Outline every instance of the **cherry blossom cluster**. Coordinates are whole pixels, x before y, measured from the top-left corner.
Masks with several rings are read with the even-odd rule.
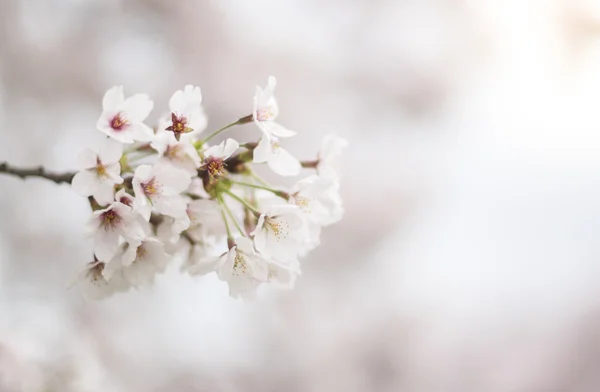
[[[178,260],[182,272],[197,276],[213,272],[228,285],[232,297],[252,297],[260,285],[267,284],[290,289],[300,273],[299,258],[318,245],[321,229],[340,220],[344,214],[339,189],[338,159],[347,142],[334,135],[324,136],[317,159],[301,162],[282,146],[297,133],[276,123],[279,110],[274,94],[276,79],[270,76],[266,88],[256,87],[252,113],[205,136],[207,121],[202,105],[202,95],[199,87],[188,86],[174,93],[169,102],[168,112],[161,117],[154,129],[144,123],[153,109],[153,103],[145,93],[126,97],[121,86],[114,87],[107,91],[102,102],[102,112],[96,128],[107,136],[96,150],[87,149],[80,154],[78,171],[72,179],[73,190],[88,198],[93,211],[87,227],[93,242],[93,256],[77,282],[89,298],[100,298],[153,283],[156,276]],[[304,168],[313,171],[290,188],[268,184],[254,170],[262,163],[279,176],[299,176]],[[234,126],[253,122],[259,132],[248,131],[249,137],[256,136],[253,140],[241,142],[228,138],[219,144],[209,144],[213,137]]]

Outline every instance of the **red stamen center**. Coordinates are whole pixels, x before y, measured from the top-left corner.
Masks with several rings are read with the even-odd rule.
[[[111,128],[116,131],[121,131],[125,129],[129,124],[129,122],[122,113],[118,113],[111,119],[110,124]]]

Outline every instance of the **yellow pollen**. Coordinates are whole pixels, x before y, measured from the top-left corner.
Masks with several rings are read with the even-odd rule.
[[[142,245],[141,245],[137,248],[136,253],[136,257],[135,261],[137,261],[141,260],[145,258],[148,252],[144,246]]]
[[[157,195],[159,191],[160,187],[160,186],[156,181],[155,177],[152,177],[148,182],[144,183],[141,184],[143,190],[146,196],[149,197]]]
[[[114,228],[118,225],[121,220],[121,218],[114,210],[110,210],[105,212],[101,215],[102,222],[102,226],[103,224],[105,230],[111,229],[114,230]]]
[[[295,205],[299,206],[299,207],[307,209],[306,208],[310,206],[311,199],[306,197],[297,195],[293,195]]]
[[[98,157],[96,166],[94,170],[95,170],[98,177],[107,177],[107,173],[106,168],[102,163]]]
[[[222,176],[226,175],[227,171],[226,173],[225,165],[222,159],[216,158],[212,158],[212,157],[207,160],[206,167],[206,169],[211,177],[215,177]]]
[[[234,260],[233,268],[233,272],[235,275],[244,274],[247,272],[247,268],[248,268],[246,260],[243,254],[236,252],[236,254]]]
[[[177,141],[179,141],[181,133],[188,133],[194,130],[188,126],[188,122],[187,118],[182,115],[178,117],[175,113],[171,113],[171,120],[172,124],[164,130],[173,132]]]
[[[178,145],[171,146],[167,146],[167,148],[164,154],[166,157],[172,160],[177,158],[178,160],[181,149],[181,145],[177,144]]]
[[[272,232],[278,242],[282,239],[287,238],[289,226],[287,222],[279,220],[268,216],[265,220],[265,224],[266,228]]]

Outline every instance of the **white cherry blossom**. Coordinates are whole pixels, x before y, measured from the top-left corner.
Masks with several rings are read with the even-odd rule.
[[[119,163],[122,153],[122,144],[111,139],[103,140],[97,153],[89,149],[84,150],[80,155],[78,160],[79,172],[73,177],[72,184],[72,188],[77,192],[83,196],[93,196],[96,201],[99,205],[106,205],[112,202],[114,197],[114,184],[121,184],[123,180],[120,175],[121,168]]]
[[[294,265],[284,265],[273,261],[269,261],[267,267],[268,267],[267,278],[268,283],[273,285],[275,287],[283,289],[289,289],[293,288],[296,280],[300,273],[298,262]]]
[[[190,221],[189,227],[186,231],[191,238],[198,242],[202,242],[212,237],[219,238],[223,238],[226,234],[226,229],[223,221],[219,204],[214,200],[199,199],[190,202],[187,207],[186,211]]]
[[[144,230],[137,218],[137,215],[133,213],[131,207],[119,202],[114,202],[105,209],[94,211],[93,215],[88,224],[88,230],[94,235],[94,253],[99,260],[105,262],[110,261],[118,249],[122,238],[128,241],[142,240],[146,235]]]
[[[216,271],[219,262],[219,258],[215,256],[223,252],[217,252],[219,247],[215,238],[206,238],[204,241],[194,244],[190,249],[184,263],[181,267],[181,271],[189,273],[191,275],[204,275]]]
[[[203,275],[211,272],[216,271],[219,279],[228,283],[229,288],[229,292],[232,297],[251,297],[258,286],[262,283],[268,282],[269,274],[269,261],[254,249],[252,241],[245,237],[237,238],[235,245],[228,251],[217,257],[211,257],[204,254],[200,258],[195,260],[187,267],[187,271],[192,275]]]
[[[324,178],[314,175],[306,178],[295,184],[290,193],[289,203],[298,206],[300,210],[306,217],[309,222],[322,226],[326,226],[341,220],[343,213],[341,198],[338,191],[339,186],[337,182],[329,178]]]
[[[104,275],[106,264],[98,261],[95,261],[87,264],[86,268],[78,280],[78,285],[82,293],[86,298],[94,300],[105,298],[110,296],[115,293],[127,291],[130,287],[121,273],[116,273],[111,276],[111,279],[107,279]]]
[[[134,208],[148,221],[152,211],[176,218],[185,214],[186,206],[186,200],[179,194],[189,187],[191,180],[189,173],[170,165],[160,164],[155,164],[154,166],[146,165],[139,165],[135,171],[132,183],[135,195]]]
[[[204,153],[205,158],[203,167],[205,167],[211,177],[214,178],[226,175],[227,173],[224,161],[232,155],[239,147],[238,142],[233,139],[229,138],[228,139],[215,146],[208,148]]]
[[[151,225],[145,219],[142,215],[138,213],[134,207],[135,197],[130,194],[124,189],[119,190],[115,195],[115,201],[119,202],[127,206],[132,208],[133,215],[143,229],[145,236],[151,236],[153,231]]]
[[[125,143],[132,143],[135,141],[148,141],[152,139],[153,135],[153,130],[143,123],[153,108],[153,103],[146,94],[137,94],[125,99],[122,86],[115,86],[107,91],[103,99],[103,111],[97,123],[97,128],[102,132],[120,142]]]
[[[156,275],[165,271],[170,256],[165,252],[163,243],[155,238],[146,238],[141,241],[133,241],[122,244],[121,249],[106,266],[104,270],[104,275],[107,279],[112,280],[112,276],[116,273],[121,273],[125,280],[134,286],[139,286],[152,284]]]
[[[316,160],[302,163],[280,144],[297,133],[278,124],[279,107],[275,98],[276,79],[270,76],[265,88],[257,87],[254,95],[252,113],[216,130],[201,141],[197,136],[206,128],[207,120],[202,107],[201,88],[189,85],[172,95],[165,115],[160,118],[156,132],[143,123],[153,108],[153,102],[143,93],[125,98],[122,86],[111,87],[104,96],[102,113],[96,127],[107,136],[96,151],[86,150],[80,155],[78,172],[72,179],[72,188],[83,195],[94,198],[88,229],[93,236],[94,262],[88,264],[78,283],[89,298],[99,298],[154,282],[172,259],[181,260],[181,270],[195,276],[215,272],[219,279],[226,282],[232,297],[253,297],[261,285],[291,289],[301,272],[298,258],[319,245],[322,227],[338,222],[343,214],[338,181],[338,159],[348,142],[330,134],[323,141]],[[304,166],[316,169],[317,173],[296,183],[291,189],[269,184],[253,171],[253,165],[263,163],[280,176],[296,176]],[[212,147],[206,142],[230,128],[253,121],[260,130],[260,135],[241,146],[231,137]]]
[[[229,287],[229,292],[232,297],[248,297],[262,283],[268,281],[268,262],[266,258],[255,251],[251,240],[245,237],[241,237],[236,240],[236,245],[220,258],[220,262],[218,266],[217,273],[220,279],[227,282]]]
[[[207,121],[206,117],[201,106],[202,96],[200,88],[188,84],[183,90],[179,90],[173,94],[169,102],[169,108],[171,113],[170,118],[170,124],[164,129],[173,133],[176,140],[180,140],[182,135],[193,133],[197,135],[205,129]]]
[[[326,178],[339,179],[340,166],[339,159],[343,150],[347,147],[348,143],[346,140],[335,135],[326,135],[322,141],[318,156],[318,160],[316,168],[319,175]]]
[[[159,162],[164,162],[169,163],[188,172],[192,175],[194,175],[197,169],[201,164],[201,160],[196,149],[193,144],[192,139],[188,137],[183,137],[178,141],[176,140],[175,135],[171,132],[163,131],[159,131],[150,145],[160,154]]]
[[[255,231],[253,233],[255,246],[258,251],[266,256],[286,264],[295,263],[305,235],[305,229],[303,220],[297,207],[292,205],[276,205],[268,208],[266,212],[260,215]]]
[[[283,176],[293,176],[298,175],[301,169],[301,165],[297,158],[292,155],[280,145],[278,140],[276,137],[263,134],[257,146],[253,152],[253,163],[260,163],[267,162],[268,166],[276,173]]]
[[[297,132],[286,129],[274,121],[279,113],[278,105],[274,96],[274,90],[276,86],[276,78],[271,75],[268,79],[268,83],[264,90],[257,86],[254,98],[253,116],[253,120],[260,130],[269,136],[286,137],[294,136]]]

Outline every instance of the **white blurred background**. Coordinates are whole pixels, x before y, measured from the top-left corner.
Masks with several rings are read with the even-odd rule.
[[[211,130],[250,113],[255,84],[263,85],[270,74],[277,76],[281,123],[299,132],[289,150],[301,158],[313,158],[322,134],[333,132],[351,141],[344,158],[342,191],[347,211],[344,221],[324,231],[321,247],[304,260],[304,272],[293,291],[265,293],[248,304],[228,298],[226,287],[213,276],[193,279],[171,268],[154,288],[88,303],[69,285],[90,256],[91,245],[82,230],[90,211],[87,202],[64,185],[0,176],[0,391],[117,391],[224,391],[595,392],[600,390],[600,148],[600,5],[597,0],[361,0],[348,1],[184,0],[0,0],[0,160],[23,166],[43,165],[52,170],[72,170],[79,151],[100,138],[94,128],[104,90],[121,83],[128,93],[147,92],[163,108],[172,92],[188,84],[201,85]],[[243,140],[256,130],[244,126],[233,134]]]

